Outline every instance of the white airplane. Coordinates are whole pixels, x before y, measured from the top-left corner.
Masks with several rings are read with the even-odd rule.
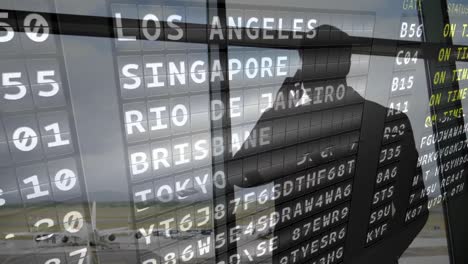
[[[91,228],[94,238],[90,240],[90,245],[103,248],[122,249],[136,249],[136,244],[134,239],[137,238],[138,239],[141,234],[132,230],[127,227],[100,230],[97,228],[96,217],[96,202],[94,201],[92,206],[91,215]],[[130,218],[129,221],[130,224]]]
[[[70,246],[77,246],[81,245],[85,246],[93,244],[104,247],[115,247],[124,241],[116,241],[120,237],[131,236],[136,237],[135,232],[127,228],[123,228],[109,229],[101,231],[96,228],[96,202],[93,202],[91,216],[91,225],[88,224],[82,225],[89,228],[81,228],[77,233],[63,232],[54,232],[49,233],[45,231],[43,232],[8,232],[8,230],[1,230],[0,237],[0,252],[14,249],[25,250],[36,248],[60,248]],[[133,239],[128,239],[128,243]],[[134,245],[133,240],[130,244]]]

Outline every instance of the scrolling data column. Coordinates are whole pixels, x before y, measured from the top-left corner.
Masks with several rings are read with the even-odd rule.
[[[59,38],[52,32],[57,32],[54,15],[44,15],[26,11],[12,11],[16,10],[28,10],[29,1],[1,1],[0,24],[7,32],[0,37],[0,241],[0,260],[10,263],[85,263],[88,253],[89,230],[86,221],[88,214],[84,201],[86,196],[79,154],[76,143],[77,139],[74,124],[74,117],[70,103],[69,93]],[[53,13],[55,9],[52,1],[35,1],[34,8],[39,11]]]
[[[371,205],[372,209],[369,220],[369,226],[366,238],[367,246],[378,242],[391,232],[391,222],[398,222],[404,212],[403,204],[396,201],[400,195],[406,195],[410,188],[405,182],[409,182],[414,174],[416,162],[414,148],[414,144],[410,144],[412,141],[413,133],[420,130],[411,126],[411,122],[418,108],[428,110],[426,105],[417,105],[418,101],[414,97],[425,93],[425,81],[423,60],[418,58],[423,54],[420,48],[422,36],[422,26],[418,22],[417,13],[412,15],[405,13],[401,17],[400,28],[397,38],[405,44],[397,43],[392,68],[391,83],[386,87],[381,89],[387,94],[387,108],[384,125],[377,171],[374,184],[375,188]],[[414,162],[410,167],[405,165],[409,159]],[[414,157],[409,157],[407,153],[414,153]],[[414,200],[415,204],[421,200]]]
[[[466,162],[468,157],[466,135],[468,130],[466,114],[464,108],[467,102],[466,87],[468,77],[466,64],[467,44],[466,2],[452,3],[448,1],[437,6],[436,3],[425,3],[420,6],[421,19],[426,27],[425,33],[427,41],[435,43],[437,48],[431,50],[432,60],[426,61],[428,76],[431,111],[427,115],[425,121],[425,127],[433,130],[433,134],[422,138],[421,147],[426,149],[435,148],[435,150],[426,153],[420,159],[421,164],[430,164],[422,175],[425,181],[430,180],[427,191],[429,200],[428,207],[434,210],[442,207],[447,227],[442,229],[448,233],[448,240],[451,259],[453,263],[466,263],[466,247],[461,246],[465,243],[467,231],[465,210],[460,208],[466,207]],[[435,188],[439,192],[433,192]]]
[[[209,263],[214,257],[212,186],[211,143],[209,79],[207,43],[200,44],[186,42],[187,38],[194,37],[201,39],[206,30],[206,4],[202,1],[188,3],[165,1],[110,1],[109,6],[116,26],[115,53],[115,70],[119,80],[118,90],[122,121],[122,130],[126,136],[125,141],[128,160],[128,183],[133,202],[133,221],[135,229],[140,262],[148,264],[161,263]],[[186,28],[185,23],[197,24],[192,28]]]
[[[412,105],[407,113],[410,117],[416,149],[419,155],[415,165],[415,169],[409,180],[411,190],[407,198],[408,207],[403,217],[405,225],[410,226],[423,219],[427,216],[427,222],[414,241],[419,242],[428,238],[439,241],[439,250],[435,259],[448,262],[450,257],[450,226],[447,226],[447,205],[450,200],[464,191],[465,184],[463,162],[466,158],[466,141],[463,109],[462,105],[464,98],[462,84],[463,78],[461,72],[457,71],[455,61],[462,58],[464,52],[459,48],[449,46],[452,38],[456,39],[463,34],[461,29],[455,31],[456,25],[443,22],[445,18],[443,4],[427,3],[421,3],[410,5],[403,1],[404,16],[401,20],[399,34],[400,39],[412,41],[424,41],[419,49],[406,47],[400,51],[407,52],[403,61],[397,53],[396,64],[399,68],[413,69],[405,81],[401,79],[397,90],[413,90],[412,94],[424,95],[424,100],[416,98],[410,100]],[[402,257],[402,261],[414,261],[414,255],[419,251],[415,246],[410,246]],[[414,85],[410,87],[408,81],[413,76]],[[399,133],[406,133],[398,129],[397,138]]]
[[[450,19],[439,26],[437,34],[430,34],[430,40],[438,44],[436,49],[431,50],[431,60],[427,61],[429,87],[429,103],[432,109],[426,116],[424,124],[426,128],[433,130],[433,135],[425,135],[420,142],[420,148],[424,149],[435,148],[434,152],[426,152],[421,155],[418,164],[429,166],[422,176],[427,185],[441,190],[436,197],[429,190],[426,194],[430,196],[429,207],[434,207],[455,197],[465,192],[465,164],[468,158],[467,149],[466,132],[468,131],[467,118],[463,108],[466,104],[468,88],[466,88],[468,77],[468,71],[466,62],[467,48],[453,45],[467,45],[467,26],[464,22],[465,18],[458,13],[458,8],[449,9]]]

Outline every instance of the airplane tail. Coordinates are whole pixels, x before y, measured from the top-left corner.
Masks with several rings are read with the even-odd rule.
[[[96,227],[96,201],[93,201],[91,215],[91,223],[93,232],[95,232],[97,230]]]

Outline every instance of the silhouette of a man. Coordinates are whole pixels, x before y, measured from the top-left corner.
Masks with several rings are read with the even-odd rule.
[[[286,78],[278,92],[272,106],[263,113],[238,152],[233,155],[233,161],[242,161],[235,166],[242,166],[242,183],[236,183],[236,190],[246,190],[281,183],[302,171],[306,173],[318,167],[327,165],[357,153],[359,138],[352,135],[346,138],[346,132],[369,128],[361,128],[362,109],[359,105],[366,105],[367,110],[386,114],[389,109],[372,102],[366,101],[351,87],[347,86],[346,78],[350,70],[352,47],[347,34],[334,27],[325,25],[317,28],[317,33],[326,32],[337,45],[331,47],[323,46],[313,47],[311,42],[302,42],[302,70],[298,70],[294,77]],[[408,194],[411,189],[411,180],[417,171],[410,169],[399,173],[396,182],[392,205],[393,215],[389,223],[390,232],[377,242],[369,246],[364,243],[367,234],[363,233],[349,239],[354,244],[362,244],[360,250],[353,251],[351,256],[345,256],[347,263],[364,263],[395,264],[425,224],[427,216],[423,216],[405,225],[403,218],[408,208]],[[416,168],[418,154],[416,150],[411,127],[407,126],[401,142],[405,149],[400,158],[401,168]],[[292,232],[285,235],[280,231],[285,227],[274,227],[271,231],[276,235],[283,235],[279,239],[295,245],[311,239],[310,237],[297,241],[291,241]],[[362,196],[372,197],[372,194],[364,193],[360,186],[352,186],[352,197]],[[292,192],[297,192],[301,197],[307,183],[295,181],[299,186],[293,186]],[[357,163],[349,164],[343,170],[355,171],[354,166],[364,166],[357,156]],[[340,181],[336,181],[307,191],[312,193],[328,187]],[[375,182],[376,172],[368,175],[354,175],[353,177],[365,177]],[[288,200],[278,199],[273,202],[277,209]],[[368,139],[374,144],[381,145],[382,138]],[[280,241],[281,246],[277,251],[287,248],[284,242]],[[401,114],[401,118],[409,121],[407,115]],[[358,225],[368,226],[370,222],[366,221]],[[258,132],[263,128],[267,128],[268,133]],[[348,225],[348,233],[355,227]],[[280,262],[272,257],[271,263]],[[349,213],[353,218],[353,207]],[[374,122],[384,122],[382,119]],[[308,261],[304,259],[297,263]]]

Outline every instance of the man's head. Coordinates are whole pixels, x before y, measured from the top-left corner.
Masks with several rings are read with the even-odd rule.
[[[323,80],[327,79],[346,78],[350,70],[352,50],[349,35],[334,26],[322,25],[315,29],[317,33],[315,38],[303,40],[300,49],[302,57],[302,80],[306,81]]]
[[[285,94],[289,94],[288,91],[292,91],[299,99],[304,91],[301,87],[313,87],[324,81],[336,81],[346,83],[346,78],[350,70],[351,62],[352,47],[349,35],[335,27],[327,25],[323,25],[316,28],[316,38],[303,40],[297,50],[301,54],[302,60],[302,65],[301,69],[297,71],[291,80],[293,84],[287,84],[282,87],[279,92]],[[314,94],[307,94],[310,98],[314,98]],[[312,91],[310,88],[306,91]]]

